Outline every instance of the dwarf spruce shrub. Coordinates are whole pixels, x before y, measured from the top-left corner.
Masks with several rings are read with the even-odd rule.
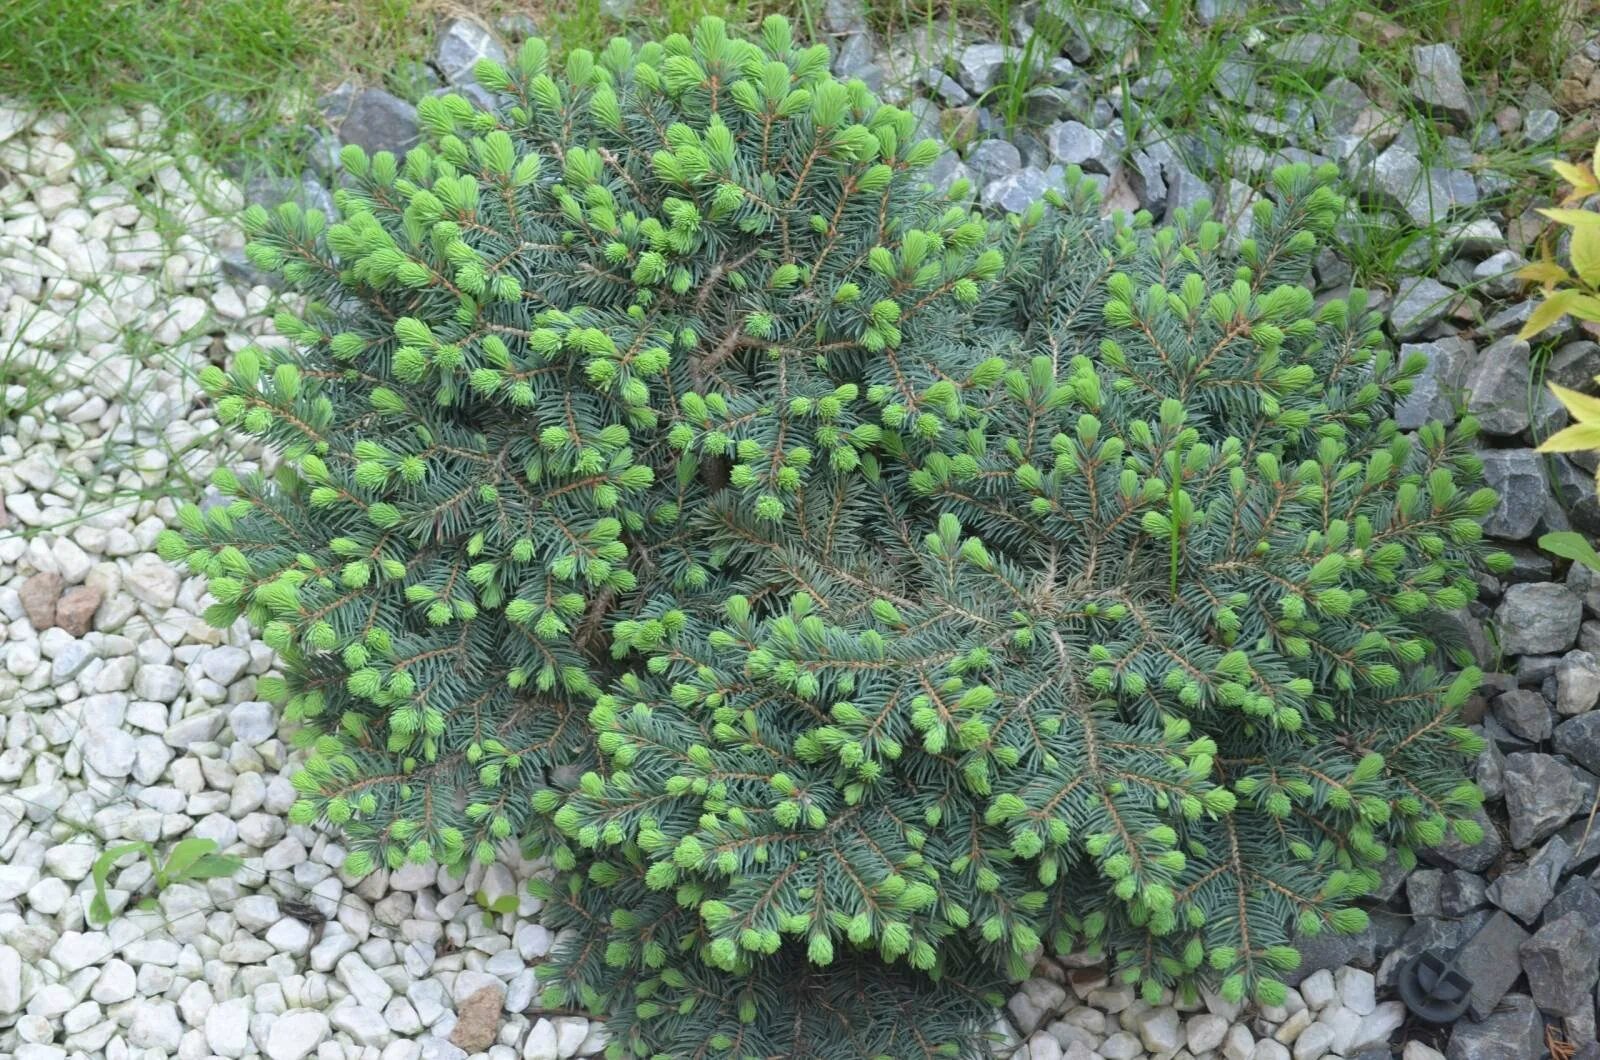
[[[1342,209],[1328,172],[1283,168],[1237,248],[1203,207],[1154,232],[1145,216],[1101,220],[1094,188],[1075,171],[1046,208],[994,225],[919,179],[935,150],[910,141],[911,117],[831,78],[825,49],[796,47],[783,20],[768,19],[758,44],[728,39],[716,19],[658,43],[573,52],[557,75],[542,41],[477,73],[501,104],[493,114],[446,96],[419,109],[429,142],[401,160],[347,149],[339,223],[290,206],[250,212],[251,256],[309,296],[304,315],[279,319],[287,347],[245,351],[203,379],[221,417],[283,454],[277,476],[220,475],[229,505],[187,510],[161,549],[209,577],[218,623],[247,615],[284,659],[274,696],[310,750],[293,819],[341,829],[356,873],[433,860],[459,871],[514,841],[549,855],[559,879],[536,886],[563,941],[542,972],[548,1006],[585,1007],[608,1019],[611,1057],[919,1057],[976,1055],[995,1008],[1041,950],[1105,952],[1116,976],[1150,995],[1210,982],[1229,999],[1279,1000],[1297,936],[1360,930],[1379,863],[1446,840],[1475,842],[1478,793],[1462,772],[1481,742],[1454,718],[1478,678],[1438,617],[1471,601],[1485,554],[1478,522],[1494,503],[1470,451],[1474,421],[1401,435],[1389,414],[1424,364],[1390,354],[1361,292],[1319,305],[1302,285],[1317,239]]]

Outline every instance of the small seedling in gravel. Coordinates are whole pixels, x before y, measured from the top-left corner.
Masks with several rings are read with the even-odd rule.
[[[163,863],[153,843],[145,841],[136,841],[108,848],[98,857],[92,869],[95,894],[89,909],[89,920],[103,926],[113,918],[106,895],[106,885],[111,869],[118,860],[130,853],[142,853],[148,860],[152,869],[153,890],[158,894],[173,883],[232,876],[243,866],[242,858],[216,853],[217,843],[210,839],[191,837],[176,844]],[[156,908],[156,894],[147,894],[137,903],[140,909]]]

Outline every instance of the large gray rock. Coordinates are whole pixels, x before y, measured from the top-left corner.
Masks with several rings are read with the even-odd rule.
[[[1515,251],[1507,249],[1494,254],[1477,264],[1473,270],[1473,278],[1477,289],[1492,298],[1502,299],[1511,297],[1520,289],[1522,282],[1515,274],[1518,270],[1527,264],[1526,259]]]
[[[1600,925],[1600,896],[1589,881],[1574,876],[1548,904],[1543,912],[1543,923],[1549,924],[1573,912],[1579,913],[1586,922]],[[1585,820],[1584,827],[1589,826]]]
[[[1326,34],[1311,32],[1302,32],[1289,35],[1268,45],[1265,52],[1273,62],[1287,65],[1299,71],[1324,72],[1347,74],[1355,72],[1360,67],[1360,44],[1356,39],[1342,34]]]
[[[1493,336],[1511,335],[1519,332],[1528,322],[1536,304],[1535,300],[1530,299],[1517,302],[1491,315],[1482,325],[1483,332]],[[1563,341],[1572,336],[1575,326],[1574,318],[1565,315],[1530,337],[1533,343],[1541,346]]]
[[[1481,876],[1461,870],[1453,870],[1444,873],[1440,881],[1438,897],[1440,915],[1452,918],[1459,918],[1483,908],[1487,905],[1486,883]]]
[[[1459,56],[1454,46],[1446,43],[1417,46],[1413,47],[1413,62],[1415,71],[1411,86],[1412,97],[1419,104],[1432,111],[1443,115],[1463,126],[1470,122],[1473,112],[1473,105],[1462,77]]]
[[[1468,1011],[1476,1019],[1484,1019],[1492,1013],[1519,975],[1518,949],[1531,935],[1504,912],[1495,912],[1458,953],[1457,959],[1462,973],[1473,982]]]
[[[1415,430],[1432,421],[1438,421],[1448,426],[1456,422],[1458,404],[1461,400],[1462,382],[1473,351],[1471,344],[1457,337],[1453,336],[1430,342],[1401,345],[1399,353],[1402,360],[1419,354],[1426,358],[1426,367],[1412,381],[1412,392],[1396,404],[1394,415],[1397,425],[1403,430]]]
[[[1130,165],[1123,171],[1142,209],[1149,210],[1153,216],[1159,216],[1165,211],[1168,197],[1167,185],[1163,174],[1164,162],[1146,151],[1137,151],[1131,156]]]
[[[1437,869],[1423,869],[1419,868],[1410,875],[1406,882],[1407,901],[1409,911],[1413,917],[1438,917],[1442,915],[1441,891],[1445,873]]]
[[[1552,505],[1553,511],[1547,512],[1546,519],[1551,530],[1577,529],[1592,535],[1600,535],[1600,496],[1597,492],[1595,473],[1575,462],[1571,457],[1588,458],[1589,454],[1555,454],[1553,458],[1554,470],[1551,486],[1552,494],[1560,500],[1560,506]]]
[[[1493,698],[1491,706],[1494,716],[1507,730],[1525,740],[1536,743],[1550,738],[1554,725],[1554,721],[1549,703],[1538,692],[1527,689],[1514,689]]]
[[[964,87],[977,96],[982,96],[993,88],[1006,64],[1016,60],[1015,50],[995,43],[978,43],[963,49],[957,63],[957,77]]]
[[[1178,161],[1169,161],[1163,164],[1163,174],[1167,184],[1167,204],[1165,218],[1170,222],[1178,209],[1191,210],[1200,202],[1214,202],[1214,191],[1206,181]]]
[[[1569,716],[1586,713],[1592,710],[1600,699],[1600,660],[1589,651],[1575,650],[1567,653],[1556,666],[1556,708],[1559,714]]]
[[[1518,752],[1507,755],[1504,770],[1505,800],[1510,822],[1510,840],[1514,849],[1524,849],[1554,833],[1587,806],[1591,792],[1565,761],[1550,755],[1534,752]]]
[[[1600,343],[1583,339],[1564,344],[1552,353],[1547,363],[1544,378],[1548,381],[1568,388],[1592,392],[1595,388],[1595,379],[1600,373]]]
[[[1520,946],[1522,965],[1537,1007],[1547,1013],[1560,1016],[1576,1016],[1586,1011],[1592,1014],[1593,998],[1591,994],[1600,971],[1600,924],[1586,920],[1583,913],[1575,910],[1547,924]]]
[[[1035,202],[1042,199],[1046,190],[1061,185],[1059,177],[1052,179],[1051,175],[1034,167],[1027,167],[984,186],[981,195],[981,200],[985,205],[998,208],[1008,213],[1020,213]]]
[[[1553,746],[1556,752],[1565,756],[1591,772],[1600,772],[1600,713],[1591,712],[1564,722],[1554,729]],[[1596,838],[1600,840],[1600,829],[1596,829]]]
[[[1565,653],[1576,641],[1582,618],[1582,604],[1578,597],[1564,585],[1552,582],[1516,584],[1508,588],[1495,616],[1500,636],[1501,650],[1508,655]]]
[[[1089,172],[1110,173],[1117,160],[1117,152],[1105,134],[1076,121],[1064,121],[1054,125],[1045,131],[1046,142],[1052,157],[1064,165],[1077,164]]]
[[[1410,142],[1397,141],[1375,156],[1367,141],[1360,140],[1346,159],[1347,170],[1369,198],[1386,207],[1402,212],[1417,227],[1427,227],[1444,220],[1455,210],[1474,206],[1478,199],[1477,188],[1469,172],[1444,166],[1425,166]],[[1341,151],[1339,144],[1350,137],[1340,138],[1333,149],[1336,155]]]
[[[1530,346],[1526,343],[1511,336],[1498,340],[1478,354],[1466,375],[1464,387],[1467,392],[1467,410],[1478,418],[1481,428],[1489,434],[1507,436],[1519,435],[1529,427]]]
[[[1397,338],[1407,340],[1420,336],[1441,319],[1449,307],[1455,291],[1431,278],[1419,277],[1402,282],[1396,293],[1395,299],[1389,310],[1391,325]]]
[[[1552,501],[1549,485],[1540,454],[1530,448],[1485,450],[1479,454],[1484,466],[1485,483],[1497,493],[1496,505],[1483,521],[1484,532],[1490,536],[1512,540],[1524,540],[1532,535]]]
[[[361,146],[369,155],[381,151],[390,151],[399,155],[418,143],[416,107],[382,89],[368,88],[356,96],[338,129],[342,144]]]
[[[474,69],[478,60],[487,58],[503,64],[507,58],[505,50],[489,29],[472,19],[456,17],[447,21],[440,30],[433,53],[433,63],[447,83],[454,85],[475,82]]]
[[[1505,872],[1487,887],[1486,895],[1491,902],[1528,926],[1537,923],[1544,909],[1554,896],[1560,876],[1571,859],[1571,847],[1559,836],[1552,836],[1534,857],[1519,867]]]
[[[1481,1020],[1461,1020],[1454,1024],[1446,1054],[1447,1060],[1507,1060],[1538,1057],[1544,1054],[1544,1024],[1532,1000],[1522,995],[1510,995],[1503,999],[1501,1008],[1488,1018]]]
[[[954,151],[946,150],[939,155],[920,176],[940,192],[947,192],[957,180],[971,181],[972,174]]]
[[[1351,134],[1372,102],[1359,85],[1344,77],[1335,77],[1327,82],[1310,101],[1310,108],[1318,131],[1324,139]]]
[[[1039,129],[1053,122],[1086,112],[1090,105],[1085,92],[1075,88],[1068,88],[1046,85],[1030,89],[1024,96],[1024,108],[1030,124]],[[947,76],[941,83],[948,82],[955,85]],[[961,100],[950,105],[961,105]]]
[[[855,32],[841,37],[833,44],[832,70],[839,79],[847,82],[854,79],[859,79],[875,92],[881,91],[884,81],[884,72],[878,62],[879,50],[872,36],[864,32]]]
[[[985,184],[1010,176],[1022,168],[1022,159],[1017,147],[1004,139],[988,139],[979,143],[969,152],[966,163],[980,181]]]
[[[1465,870],[1472,873],[1481,873],[1488,869],[1498,860],[1504,846],[1498,830],[1481,808],[1470,815],[1483,830],[1483,837],[1478,843],[1469,845],[1459,839],[1451,832],[1447,832],[1444,841],[1430,848],[1425,848],[1422,854],[1431,863]]]

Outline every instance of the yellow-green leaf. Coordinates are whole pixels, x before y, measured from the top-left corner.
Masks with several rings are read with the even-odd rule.
[[[1573,186],[1575,196],[1580,198],[1600,192],[1600,179],[1593,175],[1590,170],[1574,164],[1559,160],[1551,161],[1552,168],[1568,183]]]
[[[1580,209],[1560,208],[1542,208],[1537,211],[1542,215],[1559,223],[1578,228],[1589,226],[1600,226],[1600,211],[1589,211]]]
[[[1573,316],[1581,320],[1594,321],[1600,321],[1600,297],[1589,295],[1580,295],[1571,301],[1567,311]]]
[[[1548,387],[1575,420],[1581,423],[1600,423],[1600,397],[1595,397],[1552,383]]]
[[[1543,441],[1538,447],[1539,452],[1574,452],[1600,449],[1600,424],[1582,423],[1564,428]]]
[[[1538,283],[1547,286],[1570,282],[1571,276],[1564,267],[1554,261],[1541,261],[1528,264],[1520,268],[1515,274],[1521,279]]]
[[[1574,229],[1571,248],[1571,258],[1574,269],[1582,280],[1591,287],[1600,287],[1600,227],[1590,226]]]
[[[1581,293],[1575,290],[1567,289],[1552,293],[1534,309],[1528,320],[1518,334],[1519,339],[1525,340],[1541,332],[1568,313],[1571,304]]]

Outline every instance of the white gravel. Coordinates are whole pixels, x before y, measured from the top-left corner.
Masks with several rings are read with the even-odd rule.
[[[498,1060],[557,1060],[600,1053],[606,1042],[601,1024],[536,1011],[534,967],[556,943],[523,884],[543,866],[508,860],[459,880],[420,866],[352,881],[337,841],[287,822],[295,756],[279,734],[276,710],[253,695],[275,657],[241,622],[223,633],[203,622],[204,591],[151,552],[156,536],[217,465],[260,457],[221,433],[194,380],[199,368],[262,337],[275,304],[272,291],[226,280],[222,255],[239,250],[238,191],[225,178],[163,152],[157,113],[111,115],[101,139],[105,161],[79,155],[60,120],[0,107],[0,289],[0,392],[10,416],[0,437],[0,1056],[18,1060],[266,1058],[273,1060],[445,1060],[473,1055]],[[1147,1005],[1094,970],[1043,960],[997,1021],[998,1053],[1022,1060],[1320,1060],[1385,1040],[1402,1019],[1397,1002],[1376,1002],[1371,974],[1353,969],[1311,976],[1278,1011],[1249,1015],[1213,996],[1192,1010]],[[152,911],[128,908],[152,875],[148,864],[129,856],[112,875],[110,925],[87,923],[93,861],[106,845],[133,840],[167,843],[203,835],[246,860],[238,877],[168,886]],[[492,1026],[457,1026],[457,1008],[486,988],[502,1002]],[[490,916],[470,896],[521,895],[515,914]],[[287,913],[288,900],[315,907],[327,921],[316,927]]]
[[[150,551],[181,497],[195,495],[221,459],[233,466],[255,454],[219,431],[194,379],[209,361],[265,337],[276,296],[226,279],[221,256],[239,250],[238,191],[223,177],[164,152],[157,113],[113,116],[101,140],[107,164],[78,154],[62,121],[0,108],[0,274],[0,393],[8,416],[0,441],[0,1056],[29,1060],[269,1057],[273,1060],[410,1060],[469,1056],[452,1041],[487,1035],[474,1054],[501,1060],[595,1055],[605,1044],[599,1024],[532,1013],[535,965],[554,944],[523,884],[543,867],[514,860],[458,881],[429,868],[350,880],[339,844],[287,821],[294,756],[279,735],[276,709],[253,696],[275,658],[241,623],[223,633],[205,625],[203,589]],[[151,912],[128,908],[151,874],[143,860],[126,857],[112,876],[110,925],[87,922],[93,860],[106,845],[138,839],[169,843],[186,836],[207,836],[246,860],[238,877],[168,886]],[[504,1009],[488,1028],[457,1027],[457,1005],[488,986]],[[490,916],[469,897],[479,890],[522,895],[516,914]],[[313,905],[328,921],[316,927],[285,913],[287,900]]]

